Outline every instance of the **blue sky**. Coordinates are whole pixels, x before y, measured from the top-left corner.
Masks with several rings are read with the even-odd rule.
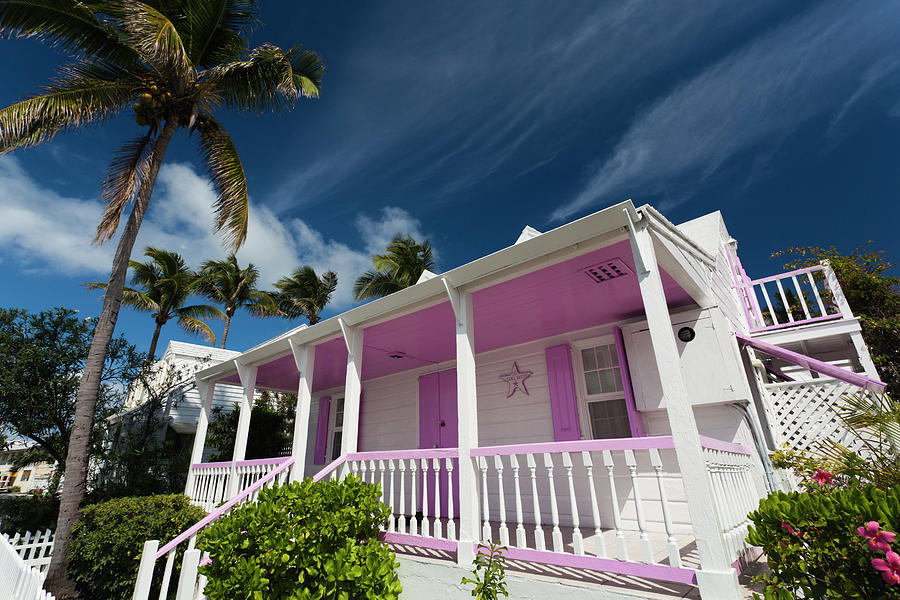
[[[300,44],[322,52],[327,68],[321,100],[303,102],[284,116],[228,115],[223,118],[243,157],[251,194],[251,236],[238,258],[260,266],[266,285],[299,264],[336,269],[342,281],[329,314],[353,305],[348,288],[393,233],[406,232],[433,240],[441,269],[449,269],[512,243],[526,224],[542,231],[628,198],[657,206],[675,223],[721,209],[751,277],[776,273],[781,265],[769,253],[794,244],[836,245],[847,250],[869,239],[899,261],[897,189],[900,185],[900,3],[686,2],[385,2],[335,2],[299,7],[292,2],[264,3],[253,43]],[[114,149],[139,131],[130,114],[97,127],[56,137],[50,144],[0,157],[0,278],[0,304],[37,310],[63,304],[93,315],[101,309],[97,294],[81,289],[81,282],[106,279],[114,245],[90,246],[101,208],[96,195]],[[193,265],[224,254],[211,230],[210,191],[192,141],[183,136],[170,147],[137,248],[152,244],[181,251]],[[0,42],[0,103],[7,105],[47,81],[61,56],[27,39]],[[231,348],[244,349],[293,326],[282,320],[261,321],[238,313],[228,340]],[[149,315],[123,310],[117,329],[145,347],[153,330]],[[164,328],[162,339],[193,340],[172,323]]]

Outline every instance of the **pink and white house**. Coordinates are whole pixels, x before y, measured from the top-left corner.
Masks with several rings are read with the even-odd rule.
[[[517,567],[561,578],[588,573],[620,588],[645,589],[648,581],[679,597],[686,592],[720,600],[741,598],[737,572],[756,555],[744,542],[748,513],[768,491],[791,483],[768,464],[766,453],[785,442],[802,446],[810,436],[841,434],[822,406],[847,389],[883,390],[858,326],[828,265],[750,281],[718,211],[676,226],[651,206],[635,207],[629,200],[542,234],[528,226],[514,244],[440,275],[426,273],[415,286],[308,327],[303,326],[197,373],[197,386],[205,402],[197,427],[186,494],[212,512],[209,517],[163,547],[147,542],[136,599],[156,558],[164,558],[170,574],[175,548],[239,501],[252,501],[259,487],[276,481],[356,475],[379,485],[394,514],[382,535],[400,551],[428,553],[468,567],[480,541],[499,540]],[[298,393],[297,415],[291,456],[245,461],[251,401],[257,389]],[[210,406],[216,386],[239,386],[244,392],[233,461],[201,463]],[[180,583],[196,593],[196,551],[187,553]]]

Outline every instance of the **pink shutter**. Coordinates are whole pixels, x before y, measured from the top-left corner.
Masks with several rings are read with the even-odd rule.
[[[567,441],[580,440],[581,438],[574,378],[572,366],[570,348],[567,344],[547,348],[545,352],[548,376],[554,434],[554,441]]]
[[[313,464],[325,464],[326,460],[328,428],[330,415],[330,408],[331,400],[330,396],[324,396],[319,399],[319,410],[317,422],[317,427],[316,440]]]
[[[618,326],[613,328],[616,350],[626,403],[626,407],[628,415],[631,432],[633,437],[643,437],[646,435],[641,416],[637,409],[627,356],[625,348],[623,332]]]

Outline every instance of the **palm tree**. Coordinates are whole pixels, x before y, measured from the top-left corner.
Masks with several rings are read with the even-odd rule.
[[[232,253],[227,259],[215,261],[205,261],[201,267],[200,278],[197,283],[197,291],[208,298],[224,306],[225,324],[221,340],[221,349],[225,347],[232,319],[239,308],[246,308],[253,316],[262,317],[275,316],[279,314],[277,304],[270,294],[255,288],[259,277],[259,271],[252,263],[242,269],[239,265],[236,258]]]
[[[320,279],[312,267],[308,266],[296,268],[291,275],[283,277],[273,285],[279,291],[274,294],[281,314],[290,319],[305,317],[311,326],[320,320],[319,314],[327,304],[337,286],[338,281],[336,273],[329,271],[325,272]]]
[[[248,205],[245,173],[232,138],[212,114],[218,106],[246,112],[279,111],[291,106],[301,96],[318,97],[324,67],[318,55],[297,46],[286,51],[266,43],[250,51],[247,39],[249,29],[257,23],[256,0],[172,0],[146,3],[136,0],[0,0],[0,36],[31,37],[61,49],[75,61],[60,68],[58,77],[37,94],[0,110],[0,154],[48,141],[59,132],[95,123],[133,108],[135,119],[144,132],[124,145],[114,158],[101,190],[107,207],[97,228],[96,241],[101,243],[114,237],[122,216],[134,201],[116,249],[102,309],[80,383],[65,469],[66,481],[61,500],[54,555],[45,584],[57,597],[74,595],[74,588],[66,573],[71,532],[83,497],[92,419],[108,342],[112,337],[122,299],[129,258],[169,142],[179,128],[193,132],[217,192],[216,225],[235,250],[246,238]]]
[[[420,244],[408,234],[395,236],[388,245],[384,254],[373,255],[372,260],[375,268],[365,273],[357,279],[354,285],[354,294],[357,301],[385,296],[415,284],[425,270],[435,270],[435,264],[433,252],[429,239]]]
[[[215,344],[215,336],[209,325],[201,319],[223,318],[224,314],[218,308],[208,305],[198,305],[184,306],[188,299],[194,293],[198,278],[198,274],[188,267],[180,254],[147,246],[144,255],[151,259],[146,262],[130,261],[132,272],[132,284],[142,289],[124,287],[123,304],[144,312],[150,312],[155,322],[155,328],[148,353],[148,360],[154,359],[161,328],[170,320],[175,318],[180,326],[189,333],[202,335],[210,344]],[[107,283],[96,282],[84,284],[90,289],[106,289]]]

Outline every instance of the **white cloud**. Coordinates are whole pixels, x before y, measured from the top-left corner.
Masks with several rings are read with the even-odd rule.
[[[99,247],[90,243],[101,214],[101,206],[97,201],[65,197],[35,181],[14,157],[3,157],[0,161],[0,206],[3,216],[0,220],[0,247],[16,259],[23,268],[59,272],[87,278],[106,275],[110,267],[115,241]],[[251,203],[247,242],[237,254],[241,263],[253,262],[260,270],[263,285],[268,286],[301,264],[310,264],[320,273],[329,269],[338,273],[339,285],[330,308],[342,309],[352,305],[352,281],[370,266],[370,254],[382,250],[394,234],[409,232],[419,239],[424,238],[419,221],[403,209],[387,206],[375,215],[359,215],[355,223],[355,241],[352,245],[326,237],[301,219],[280,220],[269,208]],[[196,268],[202,260],[224,256],[220,241],[212,229],[212,210],[215,194],[207,179],[196,172],[190,164],[165,164],[159,174],[152,203],[141,229],[133,256],[138,257],[145,246],[155,246],[178,251]]]
[[[898,4],[878,3],[859,11],[859,5],[833,2],[821,5],[728,56],[681,85],[639,115],[614,148],[610,157],[601,163],[575,198],[554,211],[551,218],[560,220],[611,197],[639,197],[676,175],[694,174],[700,181],[737,153],[772,139],[782,138],[810,119],[834,111],[840,112],[858,99],[854,96],[871,88],[871,82],[888,71],[885,65],[860,83],[860,75],[887,55],[898,51],[896,31]]]

